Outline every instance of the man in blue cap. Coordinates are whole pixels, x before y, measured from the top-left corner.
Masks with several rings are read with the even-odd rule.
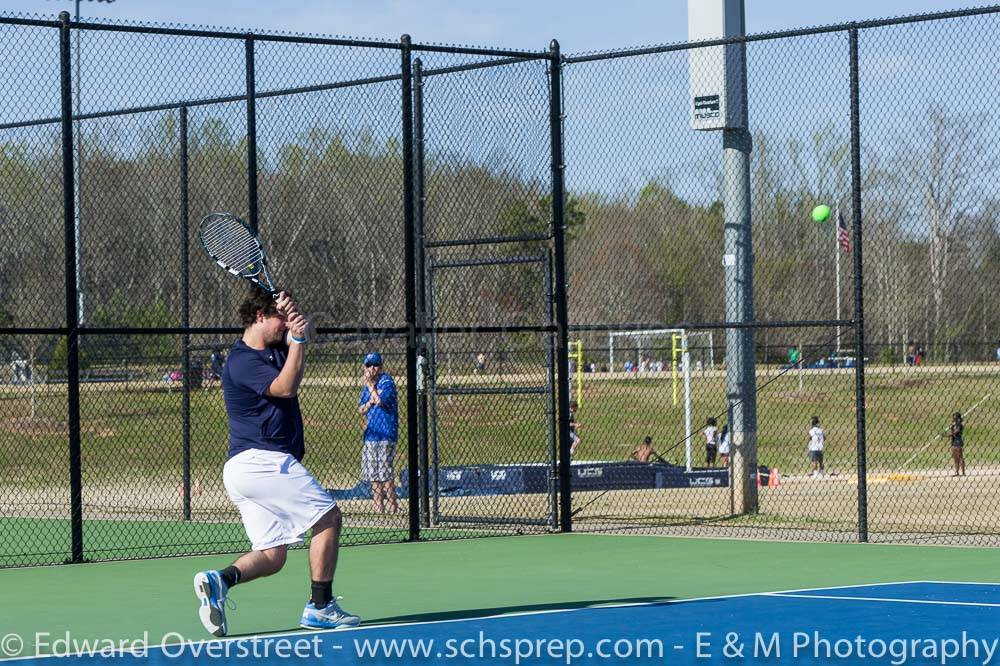
[[[359,413],[364,417],[366,423],[361,461],[363,479],[370,481],[376,510],[380,513],[385,513],[385,499],[392,514],[399,510],[394,483],[393,463],[398,439],[398,406],[396,386],[391,376],[382,370],[382,357],[377,351],[366,355],[364,359],[364,382],[359,401]]]

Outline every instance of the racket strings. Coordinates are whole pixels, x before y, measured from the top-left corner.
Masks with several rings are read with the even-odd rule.
[[[244,276],[256,276],[264,269],[263,255],[259,243],[248,229],[233,218],[220,218],[209,219],[202,229],[202,240],[209,253],[220,263]]]
[[[268,270],[266,263],[266,255],[256,235],[245,222],[230,214],[214,213],[204,217],[199,226],[199,236],[203,246],[213,260],[229,272],[252,281],[273,294],[277,300],[277,288]]]

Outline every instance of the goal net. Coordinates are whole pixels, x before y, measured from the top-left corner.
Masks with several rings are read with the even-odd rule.
[[[714,339],[711,331],[690,331],[683,329],[647,329],[649,330],[615,331],[609,333],[608,347],[609,367],[610,372],[669,379],[671,383],[671,405],[684,410],[685,466],[690,472],[693,463],[692,456],[693,437],[692,424],[692,370],[701,371],[711,368],[715,360]]]

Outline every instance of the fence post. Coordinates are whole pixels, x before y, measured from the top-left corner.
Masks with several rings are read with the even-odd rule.
[[[851,166],[854,279],[854,334],[856,414],[858,503],[858,537],[861,542],[868,542],[868,516],[866,440],[864,305],[862,241],[861,182],[858,44],[858,29],[853,25],[849,31],[850,57]]]
[[[559,472],[559,456],[557,411],[556,380],[555,337],[554,333],[546,333],[544,338],[546,357],[546,380],[548,391],[546,406],[546,421],[548,452],[548,462],[550,478],[547,489],[550,494],[549,501],[549,525],[554,529],[559,525],[560,507],[560,480],[562,476]],[[544,269],[544,290],[546,323],[551,325],[556,322],[554,309],[553,276],[553,252],[549,250]],[[577,367],[578,378],[581,369]]]
[[[414,190],[413,91],[411,37],[404,34],[401,39],[403,176],[403,200],[405,263],[405,314],[407,329],[406,371],[407,375],[407,453],[409,540],[414,541],[420,539],[419,478],[416,367],[417,346],[415,240]]]
[[[65,298],[67,357],[67,394],[70,490],[71,555],[66,563],[79,563],[84,561],[83,547],[82,485],[79,384],[79,315],[77,293],[78,284],[76,270],[78,249],[76,245],[74,196],[73,112],[71,58],[71,34],[69,13],[64,11],[59,13],[60,25],[61,130],[65,267]]]
[[[258,233],[257,148],[255,76],[255,44],[253,34],[249,34],[245,39],[246,81],[247,110],[247,162],[248,196],[248,222],[254,232]]]
[[[562,66],[559,42],[553,39],[550,44],[549,76],[550,80],[550,125],[552,212],[552,228],[554,236],[555,282],[554,286],[557,335],[555,354],[557,371],[559,476],[560,510],[560,531],[572,532],[572,510],[569,417],[568,319],[564,203],[564,180],[565,170],[563,150]]]
[[[414,210],[416,246],[415,266],[417,313],[416,318],[419,337],[420,378],[418,416],[421,521],[422,527],[430,527],[430,468],[428,438],[428,375],[429,369],[427,347],[427,301],[426,297],[424,205],[425,200],[424,183],[424,138],[423,71],[421,58],[416,58],[413,65],[414,109]]]
[[[189,236],[188,161],[188,107],[182,106],[179,110],[180,176],[180,233],[181,303],[181,325],[184,330],[181,343],[182,349],[182,372],[183,376],[182,401],[182,470],[183,520],[191,520],[191,485],[190,411],[191,377],[190,346],[189,283],[189,251],[188,240]]]

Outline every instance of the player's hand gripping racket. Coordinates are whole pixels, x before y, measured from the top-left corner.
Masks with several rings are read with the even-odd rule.
[[[243,220],[233,215],[225,213],[211,213],[203,218],[199,225],[199,237],[206,252],[217,264],[232,274],[250,281],[273,296],[276,301],[280,293],[268,269],[266,255],[259,238]]]

